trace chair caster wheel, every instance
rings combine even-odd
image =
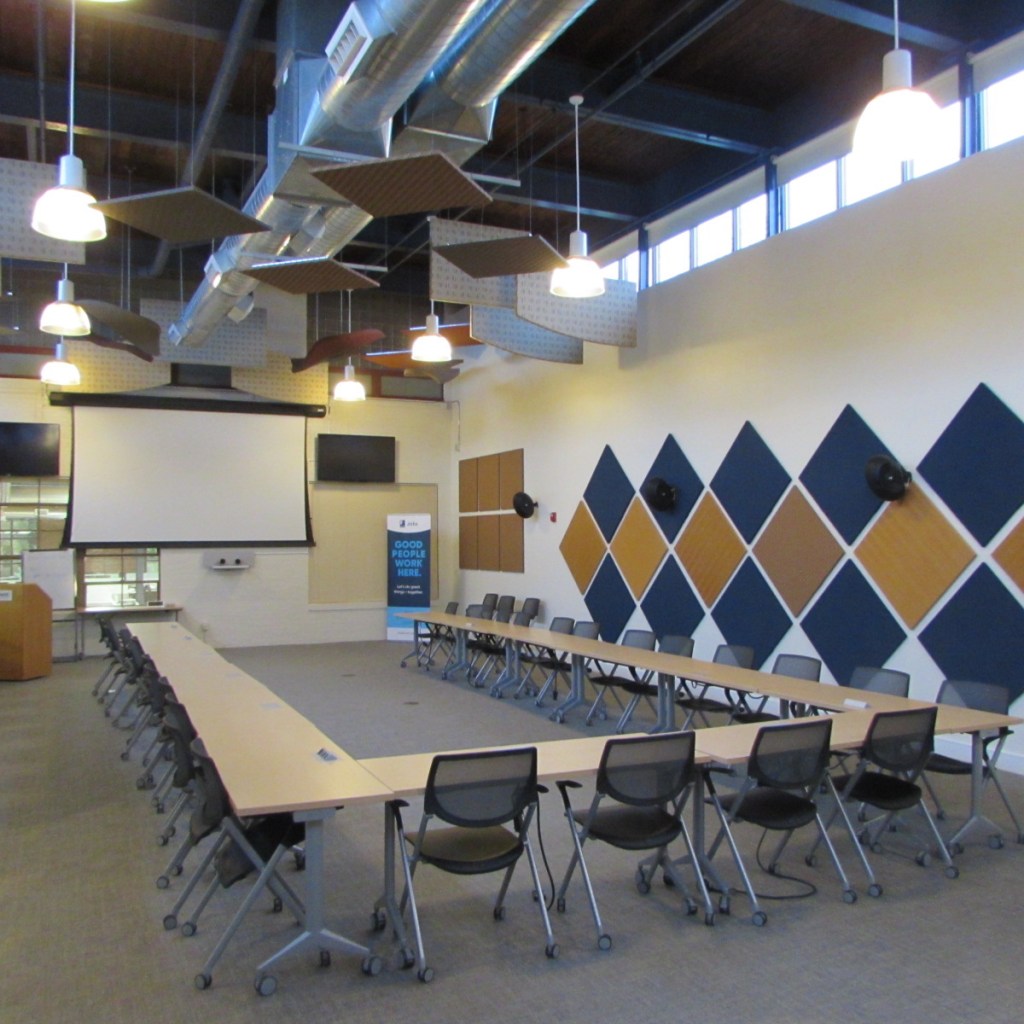
[[[281,913],[283,909],[283,903],[280,897],[275,896],[273,901],[272,908],[272,912],[276,914]]]
[[[715,923],[716,917],[715,913],[711,911],[705,911],[704,921],[705,925],[709,927],[713,927]]]
[[[385,911],[381,909],[376,909],[373,913],[371,919],[371,931],[378,932],[384,931],[387,925],[387,916]]]
[[[426,967],[417,972],[417,976],[420,981],[426,984],[431,982],[434,977],[434,968]]]
[[[560,951],[557,943],[553,943],[545,947],[545,954],[550,959],[557,959]]]
[[[157,844],[160,846],[165,846],[168,844],[169,838],[168,836],[161,834],[157,838]]]
[[[364,974],[368,976],[376,976],[381,973],[383,966],[383,961],[379,956],[371,955],[364,958],[361,965],[361,969]]]
[[[209,974],[201,973],[194,976],[194,983],[196,988],[201,991],[209,988],[212,984],[212,978]]]
[[[816,864],[816,856],[813,854],[807,854],[804,859],[805,864],[809,867],[814,867]]]
[[[139,778],[136,781],[136,788],[141,791],[146,789],[145,779]],[[122,754],[122,759],[125,759]]]
[[[919,866],[926,867],[931,863],[931,857],[929,853],[925,852],[916,854],[915,861]]]
[[[636,886],[638,893],[645,895],[649,893],[651,888],[649,882],[644,879],[637,879]]]
[[[413,967],[416,962],[416,955],[410,950],[406,949],[402,951],[402,969],[407,970]]]
[[[163,926],[166,931],[174,931],[177,927],[177,920],[176,916],[172,914],[168,914],[163,919]]]
[[[182,874],[183,868],[181,865],[177,865],[171,869],[170,874],[176,877],[180,876]]]
[[[563,913],[565,912],[566,903],[564,898],[559,898],[556,902],[556,908],[558,912]]]
[[[958,856],[964,852],[963,846],[958,842],[949,844],[948,851],[951,856]],[[990,837],[990,845],[992,845],[991,839],[995,838],[997,837]],[[993,846],[993,848],[998,848],[998,846]]]
[[[130,756],[129,751],[126,750],[121,752],[119,756],[122,761],[128,761]]]
[[[959,869],[954,865],[950,865],[945,868],[945,876],[950,879],[955,879],[959,877]]]
[[[868,894],[873,897],[880,897],[883,892],[883,887],[875,882],[868,887]]]
[[[1004,844],[1002,836],[998,835],[989,836],[988,843],[989,847],[995,850],[1002,849]]]
[[[731,904],[728,896],[722,896],[719,902],[719,912],[728,917],[731,913]]]
[[[297,851],[293,854],[296,871],[304,871],[306,862],[305,853],[301,851]]]
[[[855,903],[857,900],[857,893],[851,889],[843,890],[842,896],[843,902],[849,904]]]
[[[752,917],[752,923],[757,927],[763,927],[767,922],[767,916],[765,912],[761,911],[756,911]]]
[[[167,889],[170,883],[169,879],[166,875],[162,875],[157,878],[156,883],[157,888],[162,889]]]
[[[331,964],[331,954],[330,950],[321,949],[319,952],[319,966],[323,968],[329,967]]]
[[[598,940],[598,948],[603,951],[611,950],[612,946],[612,940],[610,935],[602,934]]]
[[[696,903],[691,899],[686,900],[686,912],[687,916],[692,916],[696,915],[698,908]]]
[[[503,906],[493,908],[493,916],[496,921],[501,921],[505,919],[506,910],[504,906]]]
[[[262,996],[268,997],[276,992],[277,986],[277,979],[272,975],[257,975],[254,981],[254,987],[257,993]]]

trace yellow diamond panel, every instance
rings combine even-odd
[[[716,600],[744,556],[745,548],[742,540],[712,495],[708,492],[701,501],[676,544],[675,551],[706,605],[710,606]]]
[[[907,625],[913,629],[974,558],[970,547],[920,488],[911,486],[902,499],[889,505],[855,551],[857,557]]]
[[[561,542],[560,551],[581,594],[586,591],[606,551],[604,539],[585,504],[580,502]]]
[[[667,546],[661,533],[648,512],[645,503],[638,498],[634,498],[610,546],[614,558],[634,597],[639,600],[667,552]]]
[[[754,546],[754,555],[794,616],[798,616],[838,562],[843,550],[800,491],[794,488],[789,492]]]
[[[1024,520],[1022,520],[1010,533],[994,552],[993,556],[995,560],[1007,573],[1020,589],[1024,590]]]

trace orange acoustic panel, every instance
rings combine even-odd
[[[459,513],[478,512],[478,459],[464,459],[459,462]]]
[[[560,544],[560,551],[581,594],[586,591],[607,550],[603,537],[586,505],[582,501],[578,506]]]
[[[513,506],[513,498],[516,493],[524,490],[524,467],[523,448],[499,453],[499,488],[498,507],[503,510],[510,510]]]
[[[754,546],[755,556],[793,615],[798,616],[841,558],[843,549],[800,491],[794,488],[789,492]]]
[[[478,568],[482,570],[499,571],[501,567],[500,558],[500,516],[496,515],[476,516],[478,535]]]
[[[524,569],[524,521],[519,515],[512,513],[499,516],[499,549],[500,571],[522,573]]]
[[[635,599],[639,600],[667,552],[667,546],[661,532],[655,524],[641,499],[634,498],[610,545],[613,556]]]
[[[482,511],[496,511],[501,507],[499,502],[500,488],[500,460],[498,454],[483,456],[478,459],[478,508]]]
[[[705,603],[708,607],[715,602],[744,556],[745,548],[742,540],[712,495],[708,492],[701,501],[677,543],[675,551]]]
[[[919,487],[911,486],[900,501],[890,503],[856,550],[856,555],[908,627],[915,628],[927,612],[955,581],[974,558],[972,549]]]
[[[459,519],[459,564],[461,570],[478,569],[478,517],[466,516]]]
[[[1021,590],[1024,590],[1024,520],[1014,528],[996,549],[993,554],[994,559],[1004,570]]]

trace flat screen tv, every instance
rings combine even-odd
[[[316,448],[316,480],[322,482],[395,483],[395,464],[396,442],[393,436],[354,435],[348,434],[318,434]]]
[[[0,422],[0,477],[46,477],[59,475],[60,428],[59,424]]]

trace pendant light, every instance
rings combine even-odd
[[[439,319],[433,312],[434,304],[431,299],[431,312],[427,315],[425,329],[414,341],[411,352],[411,359],[420,362],[449,362],[452,358],[452,349],[450,343],[439,332]]]
[[[551,274],[550,293],[558,297],[583,298],[601,296],[605,290],[604,278],[600,268],[588,255],[588,239],[581,227],[579,139],[579,107],[583,101],[582,95],[574,94],[569,99],[574,108],[575,132],[576,229],[570,235],[570,246],[567,266],[555,269]]]
[[[44,308],[40,317],[39,328],[46,333],[70,337],[84,337],[91,333],[91,322],[85,310],[76,303],[73,282],[67,278],[67,265],[65,265],[65,276],[57,283],[57,298]]]
[[[355,378],[355,372],[351,357],[349,357],[348,362],[343,371],[343,379],[335,384],[333,391],[333,399],[345,402],[366,401],[366,393],[365,386]],[[351,334],[351,311],[352,297],[351,289],[348,293],[348,321],[347,325],[348,333]],[[339,292],[339,303],[343,300]]]
[[[53,359],[44,364],[40,372],[40,379],[44,384],[63,386],[73,386],[81,384],[81,376],[77,367],[66,359],[64,338],[61,338],[56,345]]]
[[[939,108],[931,96],[922,90],[912,88],[912,56],[909,50],[901,49],[899,43],[899,0],[894,0],[894,48],[883,57],[883,90],[868,103],[856,126],[853,143],[853,154],[874,160],[909,161],[921,153],[938,134]]]
[[[103,214],[93,206],[96,198],[85,189],[85,168],[80,158],[74,155],[75,67],[76,39],[76,4],[72,0],[69,71],[68,128],[68,153],[60,158],[57,186],[48,190],[39,197],[33,211],[31,225],[34,230],[46,236],[66,241],[81,242],[97,241],[106,237],[106,223]]]

